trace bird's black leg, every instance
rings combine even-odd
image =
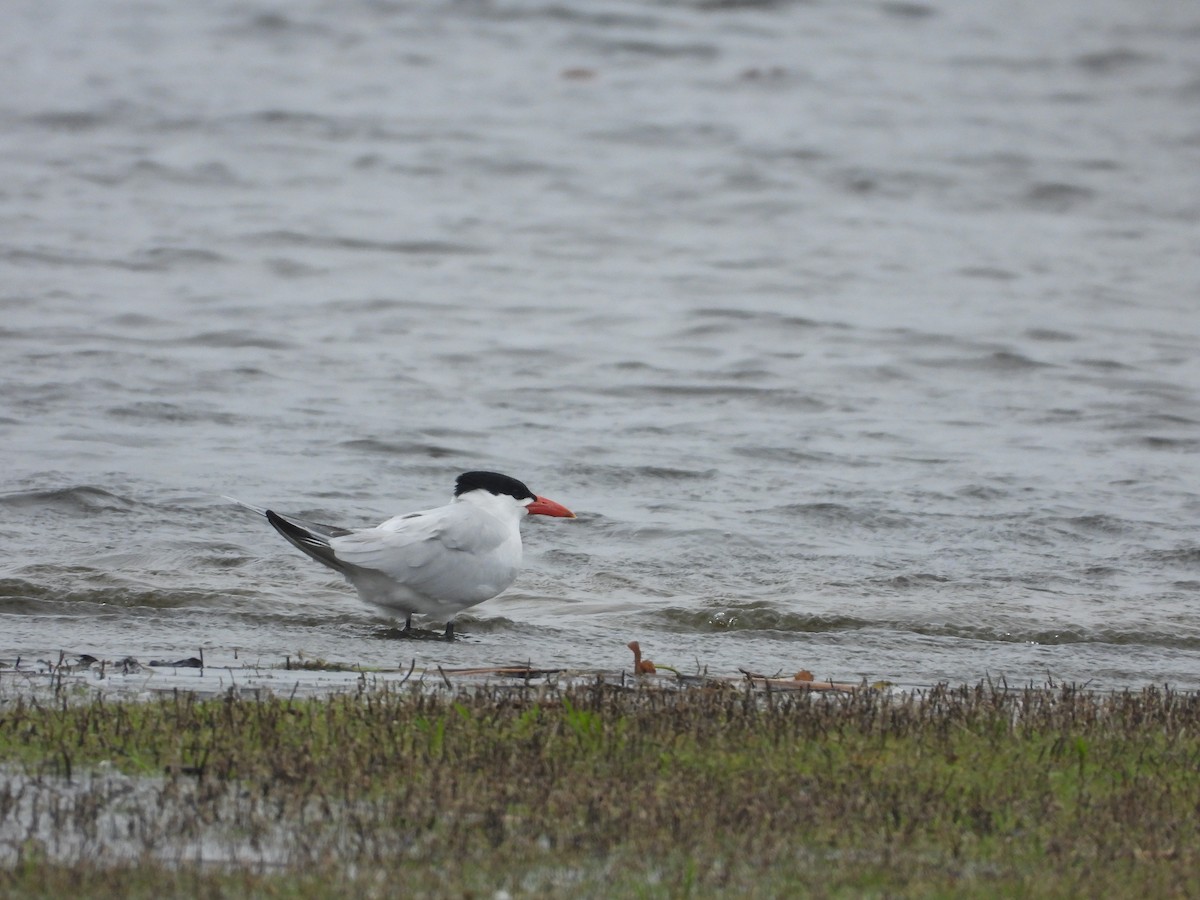
[[[444,640],[449,641],[453,641],[455,638],[454,620],[449,620],[445,627]]]

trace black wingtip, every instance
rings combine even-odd
[[[266,509],[264,513],[266,519],[277,531],[286,536],[291,536],[297,531],[296,527],[281,516],[270,509]]]
[[[276,531],[297,548],[323,564],[344,573],[348,569],[335,555],[326,537],[312,532],[302,526],[271,510],[265,510],[264,515]]]
[[[267,508],[265,515],[269,523],[280,533],[299,546],[305,544],[322,545],[315,539],[313,534],[271,510]]]

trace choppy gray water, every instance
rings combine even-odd
[[[900,682],[1084,680],[1105,687],[1200,683],[1200,7],[1176,2],[676,2],[82,2],[10,4],[0,42],[0,538],[0,657],[211,655],[270,662],[299,654],[363,663],[624,666],[634,637],[656,661]],[[455,474],[470,467],[504,470],[581,513],[579,520],[526,524],[527,569],[513,589],[463,618],[468,639],[451,646],[377,639],[387,621],[221,494],[352,526],[447,500]]]

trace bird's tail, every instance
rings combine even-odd
[[[330,539],[350,534],[350,530],[344,528],[309,521],[245,503],[226,495],[226,499],[254,513],[264,517],[283,537],[296,547],[311,557],[329,567],[344,573],[348,569],[347,565],[337,558],[330,544]]]
[[[280,520],[290,526],[323,538],[333,538],[351,534],[351,529],[311,521],[287,514],[279,513],[270,509],[258,507],[226,495],[222,498],[228,500],[241,507],[265,518],[276,528],[280,527],[276,520]]]
[[[343,573],[347,571],[347,565],[337,558],[330,544],[330,538],[349,533],[344,529],[307,522],[279,514],[271,510],[266,510],[264,514],[270,524],[286,539],[296,547],[314,559],[330,567]]]
[[[245,509],[255,513],[265,518],[268,512],[266,509],[254,506],[227,495],[223,495],[223,499],[227,500]]]

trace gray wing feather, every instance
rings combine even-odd
[[[337,559],[343,563],[383,573],[393,580],[430,596],[464,597],[478,590],[479,576],[471,561],[495,548],[509,536],[501,522],[488,519],[474,519],[461,515],[461,510],[452,509],[400,520],[391,520],[378,528],[360,531],[330,541]]]

